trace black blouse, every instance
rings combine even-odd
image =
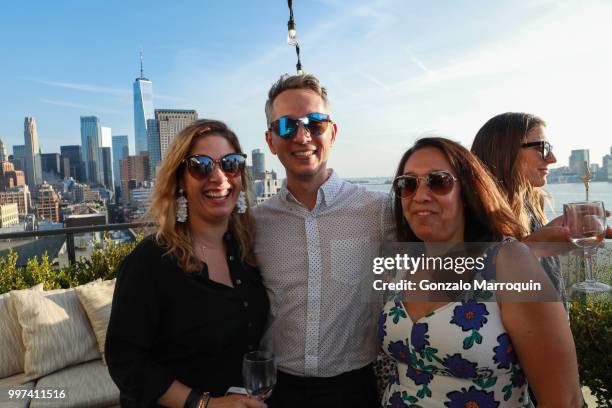
[[[188,386],[210,392],[214,396],[222,396],[229,387],[242,385],[242,356],[247,352],[258,348],[268,312],[269,304],[258,269],[241,262],[237,243],[228,232],[225,236],[229,269],[234,288],[209,280],[206,264],[200,274],[187,274],[181,270],[174,257],[164,254],[165,250],[158,245],[152,236],[144,239],[120,265],[115,289],[105,347],[105,355],[111,377],[120,389],[122,407],[155,407],[157,399],[166,392],[173,381],[177,380]]]

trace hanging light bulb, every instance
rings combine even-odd
[[[288,21],[288,30],[287,43],[290,45],[295,46],[297,43],[297,32],[295,27],[295,23],[292,18]]]

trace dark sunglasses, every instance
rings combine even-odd
[[[537,141],[535,142],[523,143],[521,146],[522,148],[539,147],[540,152],[544,160],[548,160],[549,159],[553,149],[553,147],[549,142],[545,141]]]
[[[434,171],[424,176],[406,175],[401,175],[395,178],[393,182],[393,187],[395,194],[401,197],[406,198],[410,197],[415,194],[420,184],[420,180],[424,180],[428,188],[436,195],[445,195],[451,192],[455,183],[458,179],[453,176],[450,172],[444,171]]]
[[[313,136],[320,136],[327,130],[328,126],[332,121],[328,114],[318,113],[311,113],[305,116],[297,118],[293,118],[288,116],[283,116],[274,121],[270,125],[270,129],[280,137],[284,139],[293,138],[296,134],[300,123],[302,123],[305,129]]]
[[[202,180],[210,176],[214,169],[215,164],[219,165],[221,169],[227,176],[234,177],[236,176],[245,168],[247,155],[242,153],[230,153],[216,160],[206,155],[193,155],[188,157],[182,161],[185,165],[190,175],[198,180]]]

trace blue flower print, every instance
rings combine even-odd
[[[386,408],[408,408],[408,406],[403,400],[400,392],[396,392],[391,395],[391,396],[388,401]]]
[[[408,347],[404,342],[400,341],[392,342],[388,344],[388,350],[392,357],[401,362],[408,364],[410,361],[410,351]]]
[[[433,378],[433,374],[427,371],[423,371],[415,368],[409,364],[407,368],[406,375],[408,377],[414,381],[415,385],[427,385]]]
[[[445,366],[452,375],[459,378],[474,378],[477,373],[477,364],[469,361],[461,357],[461,356],[458,352],[452,356],[447,356],[444,362]]]
[[[427,334],[428,328],[428,323],[417,323],[413,325],[411,336],[411,342],[413,347],[418,351],[422,351],[425,347],[429,345],[429,335]]]
[[[470,299],[469,301],[455,307],[453,313],[453,317],[450,322],[460,326],[464,331],[475,330],[479,330],[487,322],[487,318],[485,316],[489,314],[486,308],[485,304],[476,302]]]
[[[517,370],[513,370],[513,372],[511,376],[511,382],[513,386],[514,387],[519,388],[523,386],[525,384],[526,378],[523,371],[520,369],[515,369]]]
[[[462,387],[461,391],[454,391],[446,394],[449,401],[445,402],[445,406],[451,408],[497,408],[500,403],[494,400],[494,391],[488,392],[476,389],[474,386],[470,386],[469,391]]]
[[[497,368],[504,368],[509,369],[511,364],[517,364],[518,360],[509,336],[507,333],[502,333],[497,337],[498,345],[493,350],[495,354],[494,357],[494,361],[498,364]]]
[[[383,313],[380,314],[378,324],[378,338],[381,346],[382,346],[384,339],[386,335],[386,322],[387,314],[383,312]]]

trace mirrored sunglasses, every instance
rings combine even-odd
[[[216,160],[206,155],[192,155],[183,160],[183,162],[191,176],[199,180],[205,179],[211,175],[214,170],[215,165],[219,165],[222,171],[229,177],[235,177],[245,168],[247,155],[242,153],[230,153]]]
[[[305,129],[313,136],[319,137],[327,130],[328,126],[332,121],[328,114],[318,113],[311,113],[305,116],[297,118],[293,118],[288,116],[283,116],[274,121],[270,125],[270,129],[280,137],[284,139],[288,139],[292,138],[296,135],[300,123],[302,123]]]

